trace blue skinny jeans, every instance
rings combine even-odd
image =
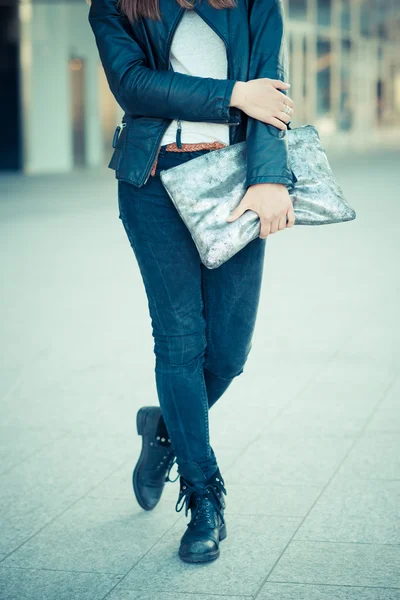
[[[198,252],[189,232],[163,186],[159,175],[160,171],[200,156],[209,150],[190,152],[168,152],[163,145],[159,153],[156,173],[140,188],[123,181],[118,181],[118,195],[119,215],[138,264],[145,288],[154,342],[156,390],[163,418],[177,459],[178,471],[182,474],[185,463],[197,463],[208,479],[218,468],[217,460],[209,439],[209,409],[222,395],[235,377],[242,373],[251,347],[260,295],[266,239],[256,238],[217,269],[209,269],[201,263]]]

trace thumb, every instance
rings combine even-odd
[[[286,82],[284,82],[280,80],[273,79],[272,78],[271,83],[276,89],[288,89],[290,86],[290,84]]]
[[[227,219],[228,222],[234,221],[238,218],[246,211],[248,207],[242,202],[235,208]]]

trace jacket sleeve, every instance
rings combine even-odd
[[[117,102],[125,112],[134,116],[179,119],[194,121],[213,121],[221,123],[228,123],[237,121],[236,111],[230,108],[229,104],[235,80],[206,78],[187,75],[167,70],[156,70],[149,68],[147,56],[134,36],[133,30],[128,20],[117,8],[117,0],[92,0],[88,19],[94,34],[96,43],[109,86]]]
[[[249,71],[248,79],[269,78],[287,81],[288,71],[287,51],[284,28],[282,0],[250,0],[249,11],[249,28],[251,44]],[[255,184],[272,182],[290,185],[293,181],[289,163],[286,130],[281,130],[276,127],[248,116],[246,137],[247,157],[247,186]],[[278,90],[282,93],[286,94],[286,90]]]

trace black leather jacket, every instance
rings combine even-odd
[[[247,186],[258,183],[271,182],[281,183],[291,186],[294,180],[288,157],[286,131],[247,116],[242,110],[228,106],[235,82],[265,77],[287,81],[287,53],[281,0],[237,0],[237,8],[215,9],[202,0],[193,8],[222,39],[226,45],[228,64],[227,79],[204,78],[173,72],[170,63],[170,49],[173,35],[184,10],[175,0],[160,0],[162,20],[157,22],[144,17],[132,25],[118,9],[116,0],[92,0],[88,19],[94,33],[100,57],[110,88],[117,102],[125,112],[121,131],[116,130],[113,155],[108,166],[116,171],[116,178],[140,187],[147,182],[164,132],[173,119],[222,123],[228,123],[230,144],[247,140]]]

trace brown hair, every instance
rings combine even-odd
[[[132,22],[142,17],[146,17],[155,20],[161,20],[161,15],[159,7],[159,0],[118,0],[118,7],[123,14]],[[217,9],[230,8],[236,7],[236,0],[208,0],[209,5]],[[181,7],[188,9],[193,8],[193,3],[188,0],[176,0]]]

